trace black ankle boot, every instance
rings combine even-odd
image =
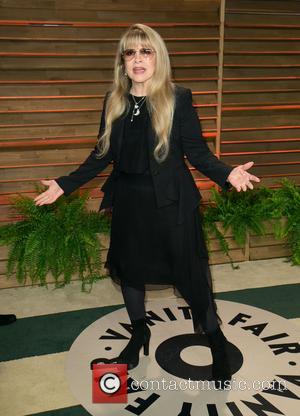
[[[104,358],[100,358],[94,359],[91,363],[91,369],[93,368],[93,364],[101,363],[110,363],[127,364],[127,369],[130,370],[134,368],[138,365],[139,361],[139,353],[142,346],[143,348],[144,355],[149,355],[149,344],[151,332],[148,326],[147,326],[145,318],[143,318],[136,320],[132,320],[132,326],[133,330],[132,333],[131,338],[128,343],[118,356],[110,359]]]
[[[212,332],[206,333],[209,341],[210,346],[213,359],[212,370],[212,378],[214,381],[217,389],[224,389],[225,385],[229,386],[232,375],[228,357],[226,350],[226,344],[227,340],[222,331],[220,327],[216,327],[218,328]]]

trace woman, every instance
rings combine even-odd
[[[224,381],[232,378],[225,346],[226,339],[220,327],[220,319],[213,296],[211,276],[208,261],[208,253],[204,241],[199,210],[200,195],[192,176],[184,161],[184,153],[191,164],[226,190],[233,186],[239,191],[254,188],[251,182],[260,180],[246,171],[254,164],[251,162],[233,168],[220,161],[209,149],[202,135],[197,114],[193,107],[191,90],[172,83],[169,56],[164,42],[157,32],[144,24],[134,24],[126,31],[120,40],[115,61],[114,83],[112,91],[105,96],[97,144],[87,159],[75,171],[54,180],[41,181],[50,188],[35,198],[37,206],[52,203],[63,194],[67,195],[94,177],[114,161],[113,171],[101,189],[105,194],[99,210],[113,206],[110,244],[105,265],[108,269],[113,280],[121,285],[124,301],[132,326],[131,340],[116,358],[97,358],[91,363],[104,362],[127,363],[129,370],[139,363],[139,352],[142,346],[147,356],[151,333],[146,321],[144,300],[146,283],[175,285],[191,307],[194,331],[204,331],[208,338],[213,358],[212,375],[222,389]]]

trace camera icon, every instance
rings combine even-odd
[[[127,403],[127,364],[94,364],[92,371],[92,402],[95,403]]]

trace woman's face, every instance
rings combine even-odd
[[[123,55],[125,70],[132,81],[132,83],[146,83],[153,75],[155,69],[156,61],[156,56],[155,52],[153,48],[145,47],[140,43],[134,48],[125,50],[125,55]]]

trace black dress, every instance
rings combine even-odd
[[[134,104],[133,97],[129,95],[131,107],[126,118],[120,160],[120,171],[115,190],[111,222],[110,244],[105,265],[113,281],[119,285],[122,279],[130,286],[141,288],[148,284],[161,285],[174,285],[190,305],[192,310],[194,330],[201,330],[201,321],[206,322],[216,316],[216,304],[213,298],[212,281],[208,261],[208,254],[203,236],[199,206],[194,210],[184,223],[177,225],[177,201],[157,209],[151,173],[149,167],[146,129],[150,119],[145,101],[142,105],[139,116],[134,116],[131,123],[132,110]],[[137,102],[142,98],[135,97]]]

